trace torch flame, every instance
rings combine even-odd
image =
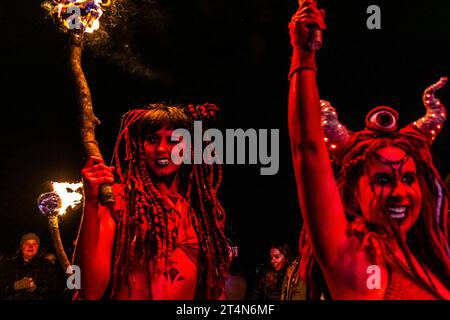
[[[61,201],[61,205],[58,209],[58,215],[64,215],[69,207],[74,208],[79,204],[80,204],[82,199],[82,195],[79,189],[82,187],[82,183],[64,183],[52,182],[53,191],[60,197]]]
[[[59,21],[65,30],[80,29],[85,32],[91,33],[99,28],[100,26],[99,20],[103,13],[102,8],[110,5],[110,0],[49,0],[41,4],[49,13],[52,16],[58,21]]]

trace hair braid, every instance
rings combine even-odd
[[[113,287],[112,291],[113,295],[121,278],[125,279],[125,283],[129,285],[128,278],[132,270],[145,259],[153,258],[166,259],[172,254],[175,244],[175,239],[169,228],[169,217],[172,213],[173,209],[157,189],[151,177],[145,157],[144,146],[145,139],[144,134],[156,126],[168,125],[174,127],[185,120],[179,120],[187,115],[180,115],[181,107],[168,107],[160,105],[153,105],[148,109],[133,110],[125,114],[122,119],[122,129],[119,135],[115,149],[114,157],[118,182],[125,185],[125,201],[126,205],[118,217],[116,247],[114,258]],[[190,171],[182,182],[185,186],[185,195],[188,205],[188,213],[199,240],[200,249],[205,260],[206,276],[206,298],[215,299],[219,297],[224,287],[225,275],[229,265],[229,256],[227,251],[228,241],[225,236],[225,213],[217,197],[217,192],[220,186],[222,178],[222,170],[219,166],[215,177],[215,165],[191,165]],[[147,124],[141,125],[145,119]],[[152,116],[157,113],[156,117]]]

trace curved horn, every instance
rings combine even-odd
[[[350,140],[354,132],[349,131],[344,125],[339,122],[337,114],[335,108],[331,106],[330,102],[324,100],[320,100],[321,112],[321,121],[322,127],[324,131],[325,137],[325,141],[330,151],[338,150],[342,150],[346,146]]]
[[[434,140],[437,135],[441,130],[446,119],[447,114],[445,106],[441,102],[440,100],[435,97],[435,92],[440,89],[445,85],[447,81],[447,77],[441,77],[439,81],[429,87],[424,91],[423,98],[423,102],[426,109],[426,113],[425,116],[419,119],[412,124],[414,126],[430,141],[430,143]]]

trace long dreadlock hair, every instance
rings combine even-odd
[[[145,108],[132,110],[124,114],[114,153],[117,181],[125,185],[125,206],[118,216],[113,271],[112,296],[122,278],[129,285],[130,272],[135,266],[151,259],[168,259],[174,250],[174,236],[168,230],[168,219],[171,209],[156,187],[146,161],[144,151],[145,136],[162,128],[179,128],[192,129],[193,119],[205,119],[208,115],[204,107],[167,106],[162,104],[152,104]],[[196,292],[199,298],[215,299],[219,297],[223,289],[225,277],[229,266],[228,241],[225,235],[225,212],[217,196],[218,189],[222,179],[222,169],[219,165],[193,164],[180,167],[180,189],[188,204],[188,213],[198,237],[203,264],[202,274],[206,277],[202,279],[205,293]]]
[[[412,262],[412,255],[414,255],[420,263],[428,268],[450,289],[450,259],[448,211],[449,193],[433,164],[428,144],[422,139],[403,133],[394,133],[382,138],[361,132],[350,150],[337,165],[337,185],[340,192],[347,218],[350,223],[349,232],[361,237],[367,236],[367,231],[381,239],[386,237],[395,237],[407,260],[407,266],[419,283],[439,298],[439,294],[434,286],[427,281],[421,278],[417,269]],[[401,149],[414,160],[417,170],[417,178],[422,194],[422,206],[420,215],[414,226],[408,232],[406,242],[402,240],[397,225],[391,221],[387,214],[387,208],[380,207],[378,211],[385,224],[381,225],[370,224],[363,221],[359,204],[355,196],[359,178],[364,174],[365,164],[374,155],[377,150],[387,146],[393,146]],[[309,298],[318,298],[322,292],[329,296],[328,289],[324,285],[323,275],[314,258],[308,234],[305,227],[303,227],[299,243],[301,259],[300,277],[308,282]],[[396,259],[389,253],[393,252],[387,241],[381,241],[379,246],[376,241],[370,244],[376,246],[375,251],[391,258]]]

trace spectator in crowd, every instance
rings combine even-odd
[[[22,236],[19,247],[18,253],[14,258],[8,259],[4,259],[0,264],[0,299],[15,300],[38,300],[54,298],[56,291],[56,273],[55,266],[48,260],[38,255],[40,244],[40,239],[35,233],[29,233]]]
[[[257,280],[251,296],[250,295],[251,300],[280,300],[282,287],[286,272],[287,266],[289,265],[291,257],[289,246],[285,243],[278,243],[280,244],[275,244],[270,247],[269,255],[270,259],[270,266],[268,270],[260,276]]]

